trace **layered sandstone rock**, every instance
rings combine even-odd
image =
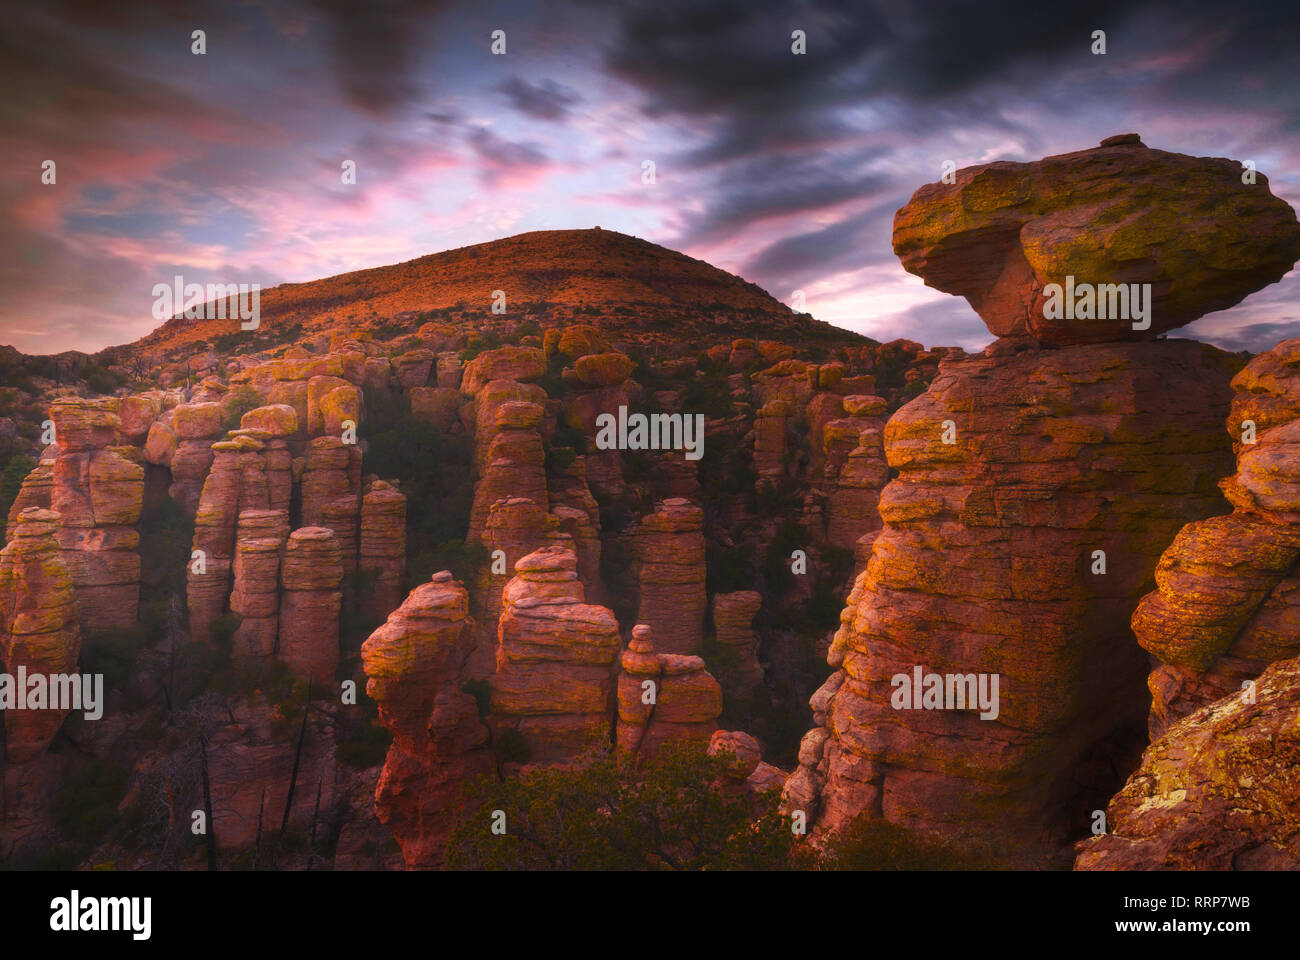
[[[1133,615],[1132,627],[1139,643],[1161,661],[1147,681],[1152,697],[1150,732],[1153,741],[1180,718],[1238,689],[1260,674],[1269,663],[1300,655],[1300,439],[1300,341],[1288,340],[1254,359],[1232,380],[1236,393],[1227,426],[1237,446],[1237,473],[1221,483],[1234,512],[1187,525],[1165,552],[1156,571],[1157,589],[1144,598]]]
[[[230,591],[238,522],[242,512],[249,510],[268,510],[270,506],[262,443],[250,436],[243,435],[211,445],[213,461],[204,483],[195,517],[195,529],[191,562],[187,570],[187,596],[191,634],[195,640],[203,642],[209,639],[212,625],[225,614]]]
[[[757,638],[754,631],[754,620],[762,606],[762,595],[755,591],[737,592],[715,594],[712,603],[712,618],[717,644],[727,651],[727,669],[720,671],[728,695],[744,700],[751,698],[762,688],[763,672],[757,656]]]
[[[477,391],[472,404],[468,408],[472,413],[472,423],[475,440],[475,465],[477,473],[482,477],[491,459],[490,453],[492,444],[503,425],[497,418],[497,409],[508,403],[529,403],[541,406],[546,403],[547,395],[540,386],[508,380],[494,380],[484,385]]]
[[[503,380],[523,382],[536,380],[546,373],[546,362],[542,351],[535,347],[504,346],[495,349],[482,352],[464,366],[460,387],[461,392],[473,397],[492,380]]]
[[[5,543],[12,539],[23,511],[30,508],[51,509],[54,480],[53,474],[55,461],[59,452],[57,445],[52,444],[43,451],[40,460],[24,480],[6,518]]]
[[[138,523],[144,497],[144,469],[134,458],[140,457],[135,448],[106,446],[116,437],[120,422],[115,412],[117,400],[56,399],[50,411],[61,446],[54,464],[50,506],[60,517],[59,543],[76,587],[81,630],[86,634],[134,625],[138,611],[140,568]]]
[[[532,552],[515,563],[516,575],[504,589],[496,654],[496,668],[491,680],[491,710],[495,727],[516,729],[530,749],[530,761],[541,763],[563,762],[610,745],[614,695],[614,665],[620,649],[618,623],[610,609],[586,603],[572,544],[561,543]]]
[[[1153,336],[1234,304],[1285,275],[1300,256],[1300,226],[1290,205],[1272,195],[1262,173],[1250,184],[1243,183],[1241,163],[1223,158],[1198,158],[1149,148],[1139,142],[1125,142],[1051,157],[1031,163],[995,162],[958,170],[955,184],[935,183],[921,187],[894,218],[894,249],[906,269],[937,289],[966,298],[996,336],[1030,336],[1051,343],[1080,343]],[[1080,284],[1151,284],[1150,328],[1136,331],[1127,318],[1100,320],[1076,311],[1073,319],[1045,317],[1044,286],[1066,283],[1069,276]]]
[[[312,440],[307,450],[301,477],[302,520],[304,526],[329,526],[327,515],[331,504],[341,501],[354,501],[359,505],[362,451],[355,445],[345,443],[337,436],[319,436]],[[357,514],[355,508],[351,515],[354,523]]]
[[[781,790],[787,775],[779,768],[762,761],[760,747],[756,739],[743,731],[730,731],[718,730],[711,737],[707,750],[710,756],[723,758],[727,763],[727,783],[721,784],[724,788],[740,789],[749,794],[756,795]]]
[[[755,413],[754,428],[754,465],[761,483],[779,483],[787,474],[789,468],[786,433],[786,426],[791,414],[791,405],[787,401],[778,399],[764,404]]]
[[[377,479],[369,485],[362,500],[358,567],[368,574],[367,590],[360,600],[361,613],[368,619],[383,620],[401,603],[406,564],[406,497],[391,484]]]
[[[375,794],[376,815],[393,832],[408,868],[427,868],[441,865],[444,845],[462,801],[463,783],[493,769],[488,730],[481,721],[473,697],[461,690],[468,677],[464,669],[474,641],[466,590],[446,571],[412,591],[398,609],[362,644],[362,663],[368,677],[367,694],[378,703],[380,720],[393,736]]]
[[[339,658],[339,617],[342,599],[340,588],[343,575],[343,566],[337,541],[332,531],[322,527],[303,527],[290,534],[285,550],[281,570],[282,593],[277,658],[301,676],[313,678],[315,682],[328,684],[333,681]]]
[[[1300,766],[1294,760],[1300,752],[1300,660],[1294,658],[1274,663],[1260,676],[1250,697],[1238,692],[1203,707],[1172,724],[1145,752],[1140,766],[1106,808],[1107,833],[1078,844],[1077,870],[1300,870]]]
[[[477,627],[477,642],[468,660],[469,675],[475,679],[486,679],[495,669],[498,632],[503,590],[514,575],[515,566],[521,559],[548,544],[555,529],[555,522],[538,503],[528,498],[509,497],[496,501],[491,507],[479,540],[485,551],[473,585],[472,607]]]
[[[845,417],[828,422],[823,429],[824,473],[827,482],[834,485],[827,498],[826,519],[826,534],[828,542],[843,549],[851,549],[863,535],[878,529],[881,524],[878,511],[879,496],[889,477],[883,446],[885,399],[873,396],[847,396],[843,402]]]
[[[60,519],[55,512],[31,506],[21,513],[8,545],[0,553],[0,670],[13,676],[15,684],[21,668],[27,677],[59,675],[75,674],[82,645],[73,579],[57,540]],[[47,699],[45,709],[4,710],[2,715],[5,726],[5,760],[11,764],[24,764],[42,755],[67,715],[67,709],[51,709]]]
[[[279,630],[280,580],[281,563],[289,531],[289,518],[286,510],[268,509],[251,509],[241,511],[238,518],[234,559],[232,564],[234,584],[230,599],[230,608],[240,619],[233,636],[232,650],[238,656],[262,660],[269,659],[275,652]]]
[[[651,627],[639,623],[633,630],[632,639],[621,655],[617,686],[617,714],[616,737],[617,748],[622,752],[652,754],[662,743],[680,741],[708,743],[717,728],[716,722],[722,711],[722,690],[699,657],[656,652]]]
[[[702,640],[708,601],[705,584],[705,543],[702,530],[703,514],[701,508],[681,498],[672,498],[661,502],[655,512],[642,519],[637,538],[637,546],[640,563],[640,592],[638,620],[652,628],[656,646],[662,653],[681,654],[695,648]]]
[[[1081,279],[1153,282],[1155,333],[1237,300],[1279,273],[1277,251],[1290,248],[1294,218],[1258,192],[1245,200],[1239,178],[1214,186],[1218,162],[1178,158],[1134,146],[1096,150],[1028,165],[993,165],[958,174],[958,189],[924,187],[896,217],[895,246],[908,267],[934,285],[967,295],[994,332],[1010,334],[977,357],[944,359],[928,392],[900,409],[884,430],[887,461],[899,473],[879,499],[882,525],[827,660],[838,669],[811,701],[819,728],[804,738],[799,770],[786,787],[786,805],[820,817],[820,829],[838,829],[865,812],[919,833],[994,843],[1012,862],[1040,866],[1067,862],[1069,840],[1087,829],[1090,813],[1113,791],[1110,768],[1140,743],[1145,709],[1144,656],[1127,629],[1139,597],[1150,589],[1157,558],[1180,527],[1221,508],[1215,482],[1231,465],[1219,428],[1236,360],[1210,347],[1188,341],[1112,343],[1026,351],[1035,337],[1065,343],[1129,337],[1131,331],[1106,323],[1040,324],[1042,301],[1020,295],[1031,286],[1072,273]],[[1000,697],[996,718],[971,709],[909,709],[896,697],[916,668],[927,674],[998,678]],[[1194,188],[1150,206],[1173,219],[1163,228],[1133,200],[1141,194],[1158,201],[1185,171]],[[1250,218],[1248,225],[1203,211],[1228,205]],[[1120,249],[1150,254],[1120,267]],[[1144,176],[1140,191],[1115,171]],[[1170,290],[1168,271],[1176,265],[1181,281]],[[1025,266],[1042,255],[1039,274]]]
[[[497,406],[493,412],[495,429],[485,465],[476,487],[469,525],[468,538],[471,542],[481,538],[490,507],[498,501],[512,496],[530,499],[544,508],[547,503],[545,452],[539,431],[544,409],[536,403],[508,401]]]
[[[214,402],[200,402],[179,405],[173,409],[170,430],[175,436],[175,447],[170,456],[170,468],[173,481],[170,490],[170,496],[192,516],[197,510],[204,482],[213,459],[212,444],[223,432],[220,404]],[[160,436],[156,443],[159,456],[166,456],[168,443],[165,436]],[[152,435],[148,443],[151,449],[155,448],[155,441]]]

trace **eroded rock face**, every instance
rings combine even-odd
[[[642,519],[637,538],[637,547],[640,560],[640,596],[638,620],[652,628],[656,646],[662,653],[683,654],[697,646],[702,640],[708,601],[705,584],[705,542],[702,530],[703,512],[700,507],[682,498],[670,498],[660,503],[655,512]]]
[[[1252,698],[1238,692],[1203,707],[1171,725],[1144,753],[1140,767],[1107,807],[1108,833],[1079,843],[1075,870],[1300,870],[1300,689],[1300,661],[1294,658],[1273,664],[1258,678]]]
[[[536,380],[546,373],[546,362],[542,351],[536,347],[504,346],[495,349],[482,352],[464,366],[460,387],[461,392],[474,397],[485,385],[494,380],[504,380],[524,382]]]
[[[1080,347],[944,362],[929,391],[894,414],[885,431],[885,454],[900,476],[886,487],[879,503],[883,524],[828,659],[839,670],[812,701],[827,733],[796,785],[814,782],[824,827],[838,829],[866,809],[920,832],[1001,837],[1027,861],[1054,862],[1108,791],[1104,775],[1092,771],[1090,756],[1101,746],[1133,738],[1145,710],[1144,657],[1128,633],[1128,617],[1149,585],[1159,552],[1186,519],[1207,515],[1222,503],[1214,484],[1230,458],[1216,422],[1228,403],[1229,356],[1201,343],[1173,341]],[[890,679],[918,666],[926,673],[999,675],[1000,711],[994,720],[968,710],[895,710]],[[1094,574],[1098,549],[1106,555],[1106,574]],[[953,424],[955,443],[943,443],[944,422]]]
[[[490,508],[499,500],[515,497],[530,499],[544,508],[547,503],[545,452],[539,431],[544,409],[534,402],[509,401],[498,404],[493,411],[495,429],[481,477],[477,481],[467,537],[471,542],[481,538]]]
[[[21,513],[8,545],[0,553],[0,670],[17,677],[19,669],[24,667],[28,676],[76,673],[81,646],[81,636],[73,578],[57,539],[59,520],[57,513],[32,506]],[[9,764],[23,764],[42,756],[69,711],[48,709],[4,710],[5,738],[5,758]]]
[[[477,627],[477,642],[469,659],[468,672],[473,679],[486,679],[494,672],[503,591],[514,575],[515,565],[526,556],[549,544],[556,523],[542,507],[529,498],[511,497],[495,502],[491,507],[479,541],[486,552],[473,584],[472,608]]]
[[[323,527],[303,527],[290,534],[285,550],[281,570],[282,594],[277,658],[302,676],[327,684],[333,682],[339,659],[339,616],[342,599],[340,588],[343,576],[343,566],[337,541],[332,531]]]
[[[674,741],[709,742],[717,729],[717,720],[722,710],[722,690],[700,657],[656,652],[651,628],[645,624],[634,626],[631,640],[621,656],[617,687],[617,705],[616,745],[621,752],[651,754],[662,743]]]
[[[375,480],[368,487],[362,499],[358,566],[369,575],[368,591],[361,597],[361,611],[367,618],[385,619],[401,602],[406,566],[406,498],[396,487],[381,480]]]
[[[515,563],[516,576],[508,583],[503,594],[494,674],[491,679],[493,724],[517,730],[531,749],[531,761],[541,763],[563,762],[610,745],[614,697],[614,669],[620,646],[618,623],[610,609],[585,603],[584,587],[578,576],[578,559],[570,543],[561,542],[532,552]]]
[[[195,517],[193,549],[202,553],[187,569],[187,597],[192,637],[201,642],[210,639],[211,626],[225,613],[230,592],[238,523],[241,513],[248,510],[268,510],[270,506],[262,442],[246,435],[211,444],[212,464],[204,483]]]
[[[1300,655],[1300,421],[1300,341],[1288,340],[1254,359],[1232,380],[1236,395],[1226,424],[1237,449],[1237,472],[1220,483],[1235,510],[1231,513],[1188,524],[1164,553],[1156,570],[1157,589],[1143,598],[1131,621],[1138,642],[1161,661],[1148,679],[1152,698],[1150,733],[1154,741],[1176,721],[1234,691],[1260,674],[1268,664]]]
[[[234,586],[230,598],[230,610],[241,618],[234,634],[232,648],[236,655],[261,660],[269,659],[275,652],[279,630],[280,580],[281,563],[289,531],[288,511],[251,509],[242,511],[238,518],[233,569]]]
[[[878,505],[880,493],[888,480],[888,468],[883,451],[883,432],[886,401],[880,397],[856,395],[843,398],[844,417],[827,422],[821,431],[825,458],[824,473],[828,482],[834,484],[827,498],[826,520],[827,540],[836,547],[852,550],[860,538],[880,527]]]
[[[140,569],[138,523],[144,497],[144,473],[136,448],[111,446],[120,425],[116,398],[96,401],[65,397],[51,404],[51,416],[61,443],[52,471],[51,507],[61,517],[58,539],[76,588],[82,633],[90,634],[135,624],[138,610]]]
[[[755,591],[740,591],[713,595],[712,614],[716,642],[729,651],[733,667],[724,679],[729,697],[734,695],[742,700],[752,697],[762,688],[763,672],[757,656],[757,641],[753,623],[762,605],[762,595]]]
[[[204,482],[213,459],[212,443],[223,433],[220,403],[213,402],[196,402],[179,405],[172,410],[172,422],[169,428],[175,437],[175,447],[170,452],[170,467],[173,481],[170,490],[170,496],[192,516],[197,511]],[[149,447],[159,459],[150,458],[152,462],[168,465],[164,461],[168,456],[169,440],[161,432],[157,442],[150,436]]]
[[[1300,256],[1300,226],[1290,205],[1272,195],[1264,175],[1244,185],[1240,162],[1222,158],[1198,158],[1149,148],[1139,142],[1099,147],[1026,163],[996,162],[958,170],[955,184],[933,183],[920,188],[894,218],[894,250],[907,270],[939,290],[965,297],[996,336],[1029,336],[1049,343],[1080,343],[1155,336],[1213,311],[1225,309],[1285,275]],[[1079,284],[1151,284],[1150,328],[1136,332],[1128,319],[1046,319],[1043,286],[1064,283],[1069,275]]]
[[[368,679],[367,694],[379,704],[380,720],[394,737],[376,789],[375,811],[399,843],[407,868],[432,868],[442,864],[444,844],[454,824],[453,814],[461,802],[462,782],[493,769],[488,730],[480,720],[474,698],[461,689],[468,677],[463,669],[474,642],[472,621],[468,618],[468,593],[445,570],[414,590],[361,647],[362,661]]]

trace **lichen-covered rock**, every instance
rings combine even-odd
[[[1223,158],[1197,158],[1126,142],[1055,156],[1029,163],[995,162],[958,170],[955,184],[933,183],[920,188],[894,218],[894,249],[906,269],[937,289],[965,297],[996,336],[1031,336],[1051,343],[1077,343],[1148,337],[1182,326],[1209,312],[1226,309],[1287,273],[1300,255],[1300,226],[1289,204],[1273,196],[1262,173],[1252,184],[1243,184],[1241,163]],[[1044,314],[1044,286],[1066,283],[1069,276],[1078,284],[1151,284],[1149,328],[1137,331],[1128,317],[1102,320],[1074,313],[1077,319],[1047,319]]]
[[[378,703],[380,719],[393,738],[376,790],[375,809],[379,820],[388,826],[400,846],[407,868],[434,868],[442,863],[443,847],[453,825],[465,783],[494,769],[487,729],[480,720],[474,698],[461,689],[468,678],[463,668],[474,642],[466,590],[445,570],[414,590],[382,626],[373,632],[360,649],[367,679],[367,694]]]
[[[242,429],[250,429],[263,430],[272,438],[284,439],[295,436],[299,430],[298,416],[295,408],[287,404],[269,404],[250,410],[241,417],[240,425]]]
[[[617,621],[609,609],[585,603],[583,586],[577,575],[577,558],[570,543],[561,543],[532,552],[515,563],[516,575],[504,589],[496,652],[496,668],[491,680],[491,709],[494,725],[516,729],[530,748],[533,763],[563,762],[609,745],[614,698],[614,663],[621,647]]]
[[[1139,643],[1161,661],[1147,680],[1152,697],[1149,727],[1153,741],[1175,721],[1237,689],[1260,674],[1269,663],[1300,655],[1300,509],[1300,340],[1290,340],[1253,359],[1232,381],[1236,394],[1227,425],[1237,450],[1237,473],[1220,483],[1235,511],[1186,525],[1166,550],[1156,570],[1156,590],[1142,598],[1131,624]]]
[[[656,647],[661,653],[682,654],[694,649],[702,641],[708,601],[705,584],[705,544],[703,532],[703,513],[700,507],[682,498],[671,498],[660,503],[655,512],[642,519],[637,539],[637,548],[640,561],[640,592],[638,620],[653,631]]]
[[[1077,844],[1076,870],[1300,870],[1300,719],[1300,660],[1292,658],[1272,664],[1260,676],[1249,696],[1241,690],[1203,707],[1169,726],[1144,752],[1140,766],[1106,808],[1107,833]]]
[[[546,373],[546,362],[542,351],[535,347],[504,346],[491,350],[484,351],[466,364],[463,371],[460,389],[465,395],[474,396],[492,380],[507,380],[523,382],[536,380]]]
[[[281,567],[282,594],[277,658],[299,675],[327,684],[333,681],[339,658],[339,620],[342,598],[340,588],[343,577],[343,566],[337,541],[332,531],[323,527],[302,527],[289,535]]]
[[[623,353],[607,352],[596,354],[581,356],[575,360],[573,369],[576,380],[585,386],[597,388],[615,386],[621,384],[630,377],[634,369],[633,361]]]
[[[1159,554],[1184,522],[1211,514],[1222,504],[1213,482],[1227,470],[1231,453],[1219,432],[1233,358],[1201,343],[1172,341],[1088,346],[945,361],[928,392],[897,411],[884,431],[887,462],[900,473],[881,494],[883,524],[828,659],[837,672],[812,702],[828,737],[787,789],[815,793],[823,829],[837,829],[872,808],[892,823],[924,833],[997,839],[1018,863],[1061,863],[1089,815],[1113,789],[1102,753],[1137,749],[1145,707],[1145,656],[1130,637],[1127,620],[1150,583]],[[894,710],[892,676],[925,673],[998,675],[1002,693],[998,717],[983,720],[974,710]],[[800,808],[815,815],[806,795]]]
[[[434,352],[421,348],[398,355],[392,359],[393,372],[397,381],[404,390],[424,387],[428,382],[435,361]]]
[[[9,542],[0,553],[0,670],[16,677],[22,667],[29,677],[76,674],[82,642],[73,579],[56,538],[60,526],[57,513],[31,506],[21,513]],[[40,758],[59,729],[68,710],[44,708],[2,711],[5,734],[5,759],[16,766]]]

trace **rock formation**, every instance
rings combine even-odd
[[[1236,394],[1226,425],[1237,449],[1237,472],[1220,483],[1234,511],[1187,525],[1164,554],[1156,571],[1157,589],[1142,599],[1131,624],[1139,643],[1161,661],[1148,680],[1152,698],[1150,733],[1154,741],[1175,721],[1232,692],[1259,675],[1269,663],[1300,655],[1300,430],[1300,339],[1286,341],[1253,359],[1232,381]]]
[[[1145,752],[1140,766],[1106,808],[1107,833],[1078,844],[1077,870],[1300,870],[1300,766],[1294,760],[1300,753],[1300,658],[1273,663],[1259,678],[1249,698],[1239,691],[1201,708],[1171,725]]]
[[[1152,282],[1152,335],[1234,302],[1285,271],[1278,251],[1300,247],[1294,216],[1262,187],[1244,187],[1223,161],[1193,160],[1128,144],[1030,164],[989,164],[958,173],[957,186],[924,186],[895,217],[895,248],[906,265],[933,285],[966,295],[999,339],[979,357],[943,359],[929,391],[900,409],[885,427],[885,456],[899,475],[885,489],[878,504],[883,523],[827,659],[837,670],[811,701],[819,728],[805,737],[798,770],[786,787],[786,805],[819,817],[821,830],[839,829],[864,812],[917,832],[992,842],[1012,861],[1039,866],[1066,862],[1069,841],[1087,829],[1089,813],[1113,791],[1108,764],[1140,743],[1146,664],[1127,627],[1139,597],[1150,588],[1158,555],[1184,523],[1213,514],[1222,502],[1213,484],[1231,464],[1218,424],[1228,404],[1234,358],[1194,341],[1099,343],[1135,336],[1128,321],[1044,322],[1038,285],[1074,275],[1082,282]],[[971,709],[909,709],[896,695],[916,668],[935,674],[999,679],[1000,703],[996,718]],[[1052,350],[1024,350],[1040,340],[1074,345]]]
[[[114,411],[118,401],[63,398],[50,405],[60,450],[53,466],[52,508],[59,516],[58,539],[76,588],[82,633],[89,634],[135,624],[138,610],[140,569],[138,522],[143,504],[144,474],[136,448],[109,446],[116,440],[120,420]]]
[[[314,683],[329,684],[333,682],[339,659],[339,617],[342,599],[340,588],[343,575],[343,566],[337,541],[332,531],[323,527],[303,527],[290,534],[285,550],[281,570],[282,594],[277,658],[301,676],[313,678]]]
[[[510,497],[492,503],[480,540],[485,552],[476,574],[472,594],[472,607],[477,627],[477,642],[468,662],[469,675],[475,679],[486,679],[495,669],[498,630],[503,590],[512,578],[515,564],[524,557],[547,545],[555,528],[555,521],[533,500],[521,497]]]
[[[570,543],[562,542],[532,552],[515,563],[516,576],[506,585],[502,601],[495,670],[491,680],[491,710],[494,727],[516,729],[530,748],[532,762],[544,763],[562,762],[610,745],[614,698],[615,661],[620,649],[618,624],[610,609],[586,603],[576,555]]]
[[[693,649],[703,640],[704,620],[708,604],[705,583],[705,542],[702,530],[703,514],[701,508],[681,498],[671,498],[660,503],[655,512],[642,519],[636,545],[640,562],[640,594],[638,620],[650,627],[654,634],[656,647],[663,653],[683,654]]]
[[[233,568],[234,585],[230,598],[230,610],[240,618],[233,637],[232,649],[236,656],[265,660],[275,655],[279,631],[280,581],[281,564],[289,531],[289,518],[286,510],[268,510],[250,509],[241,511],[238,517]]]
[[[461,804],[463,782],[493,769],[488,730],[480,720],[474,698],[461,689],[468,677],[463,670],[474,642],[466,590],[445,571],[411,592],[399,608],[363,644],[360,655],[368,678],[367,694],[378,703],[380,719],[393,737],[376,791],[375,811],[397,840],[408,868],[432,868],[441,864],[444,844],[453,826],[452,814]]]
[[[481,476],[476,485],[467,538],[472,542],[481,538],[490,507],[499,500],[514,497],[527,498],[545,509],[548,502],[545,469],[545,454],[539,430],[544,410],[538,403],[507,401],[498,405],[493,412],[495,429]]]
[[[1209,312],[1226,309],[1286,274],[1300,255],[1300,226],[1289,204],[1271,194],[1265,176],[1243,185],[1241,163],[1223,158],[1199,158],[1147,148],[1138,140],[1127,140],[1029,163],[995,162],[957,170],[955,184],[933,183],[920,188],[894,218],[894,249],[906,269],[937,289],[965,297],[996,336],[1028,336],[1049,343],[1086,343],[1155,336],[1188,323]],[[1081,284],[1150,284],[1149,327],[1136,331],[1127,318],[1094,319],[1093,310],[1072,311],[1069,317],[1050,318],[1044,309],[1046,284],[1066,284],[1069,276]]]
[[[199,642],[209,640],[212,624],[224,615],[230,591],[238,520],[244,510],[269,510],[269,500],[262,443],[250,436],[240,435],[211,445],[213,460],[204,484],[196,512],[193,551],[201,552],[192,558],[187,574],[187,596],[192,637]]]
[[[672,741],[691,741],[708,743],[717,728],[716,722],[722,711],[722,690],[700,657],[656,652],[651,628],[644,623],[633,627],[632,639],[621,655],[617,686],[617,711],[616,741],[618,749],[623,752],[650,754],[661,744]]]
[[[762,596],[756,590],[714,594],[712,605],[712,616],[716,643],[728,652],[728,669],[720,672],[727,694],[744,700],[752,697],[762,689],[763,672],[757,656],[757,643],[753,623],[762,605]]]
[[[155,439],[152,426],[148,445],[151,450],[155,450],[157,458],[150,461],[170,467],[173,482],[170,491],[171,497],[191,515],[197,511],[204,482],[213,459],[212,444],[223,432],[220,405],[213,401],[178,405],[172,412],[173,418],[170,427],[157,423],[160,436]],[[168,464],[166,454],[170,445],[165,432],[173,432],[175,445]]]
[[[57,540],[59,516],[51,511],[31,507],[22,511],[8,545],[0,552],[0,671],[10,674],[17,683],[22,669],[27,677],[44,676],[48,685],[51,675],[76,674],[81,647],[81,637],[73,579]],[[7,709],[2,712],[5,734],[5,760],[11,764],[22,764],[42,756],[69,711],[47,707],[43,709]]]
[[[368,574],[367,592],[361,597],[361,612],[367,619],[384,620],[401,602],[406,566],[406,499],[396,487],[381,480],[375,480],[369,484],[362,499],[358,566]]]

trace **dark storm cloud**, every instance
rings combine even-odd
[[[1217,331],[1206,329],[1196,331],[1196,338],[1213,344],[1227,351],[1248,351],[1254,353],[1267,351],[1281,341],[1300,337],[1300,319],[1280,322],[1259,322]],[[1190,332],[1185,328],[1174,335]]]
[[[763,277],[773,289],[784,290],[800,287],[820,277],[872,264],[893,261],[893,254],[886,246],[883,250],[875,240],[886,224],[892,220],[895,205],[888,203],[846,218],[828,226],[785,237],[768,246],[746,264],[743,271],[745,276]]]
[[[329,48],[335,63],[339,83],[350,102],[367,111],[381,114],[414,100],[419,93],[419,86],[414,75],[414,53],[422,37],[447,5],[446,0],[370,0],[362,6],[351,0],[312,0],[313,6],[324,17]]]
[[[829,163],[820,157],[757,154],[729,168],[715,185],[714,198],[701,212],[686,216],[679,241],[685,245],[703,244],[721,239],[764,218],[808,214],[852,200],[868,198],[890,187],[890,178],[878,173],[851,173],[852,164]],[[857,159],[858,166],[880,154],[879,150],[861,151]]]
[[[560,121],[567,118],[571,108],[582,100],[575,91],[548,78],[533,85],[517,76],[512,76],[498,88],[510,101],[513,107],[520,112],[536,119],[551,121]]]
[[[904,338],[918,341],[929,346],[961,346],[969,352],[977,352],[995,338],[963,298],[949,298],[944,300],[917,305],[890,319],[889,334],[876,334],[877,339]]]

